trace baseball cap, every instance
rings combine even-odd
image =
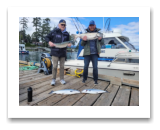
[[[59,21],[59,24],[66,24],[66,21],[62,19]]]
[[[92,19],[89,24],[90,25],[95,25],[95,23]]]

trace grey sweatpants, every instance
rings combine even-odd
[[[58,65],[58,61],[60,61],[60,80],[64,79],[64,69],[65,57],[58,57],[52,56],[53,66],[52,73],[53,75],[53,79],[56,79],[57,69]]]

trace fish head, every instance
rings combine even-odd
[[[72,39],[75,41],[79,36],[77,33],[77,35],[75,34],[71,34]]]
[[[85,89],[82,91],[80,92],[85,93],[89,90]]]

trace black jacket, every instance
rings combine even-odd
[[[56,28],[50,32],[45,38],[46,42],[48,43],[50,41],[54,43],[61,43],[67,41],[69,41],[69,33],[66,31],[62,33],[60,29],[58,28]],[[51,51],[50,55],[52,56],[61,57],[66,57],[66,51],[67,47],[65,48],[59,48],[51,47]]]

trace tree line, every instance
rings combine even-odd
[[[41,19],[41,17],[34,17],[32,22],[33,26],[34,28],[35,26],[35,31],[30,35],[31,34],[26,34],[26,30],[28,29],[28,18],[24,17],[19,21],[21,22],[19,22],[22,27],[20,31],[19,32],[19,43],[22,44],[26,44],[26,46],[31,46],[31,42],[32,43],[34,42],[37,46],[37,43],[41,41],[43,45],[43,46],[48,47],[48,43],[46,43],[45,38],[45,37],[49,32],[55,28],[55,26],[53,27],[50,26],[50,22],[51,22],[50,18]],[[72,40],[72,38],[70,35],[70,40]]]

